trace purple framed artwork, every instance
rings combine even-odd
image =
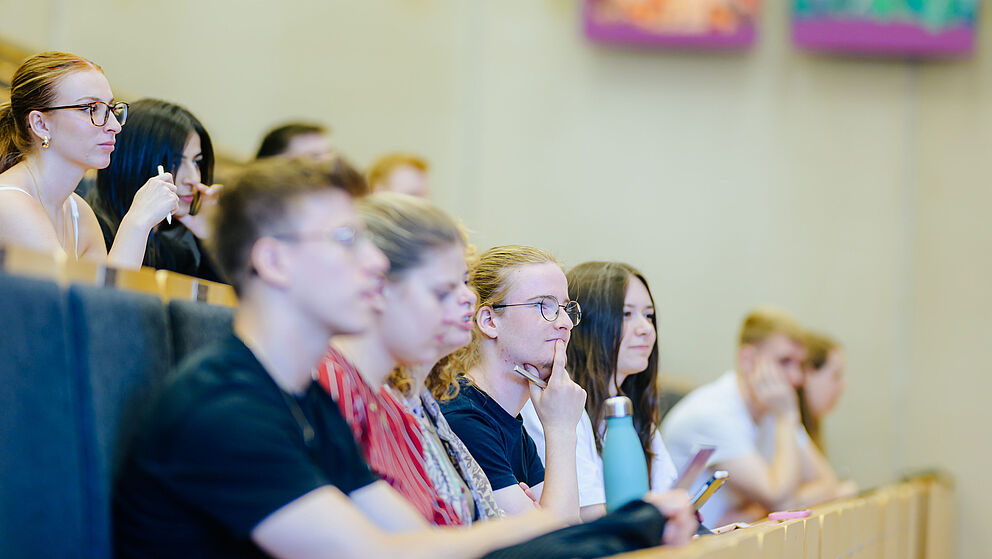
[[[823,51],[920,56],[957,56],[969,54],[974,47],[976,18],[979,0],[793,0],[794,15],[793,26],[793,37],[796,44],[807,49]]]
[[[731,49],[741,49],[750,46],[756,38],[756,16],[762,0],[584,0],[583,11],[585,34],[593,41],[603,43],[644,46]]]

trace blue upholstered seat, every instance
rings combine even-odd
[[[172,354],[169,327],[165,309],[158,297],[115,289],[76,285],[68,290],[69,323],[74,354],[82,357],[73,364],[77,375],[83,380],[84,418],[82,423],[86,450],[88,521],[92,534],[90,548],[93,557],[110,557],[110,498],[113,478],[127,444],[139,423],[149,398],[171,368]]]
[[[0,440],[0,557],[49,557],[72,558],[88,557],[86,514],[85,476],[79,379],[74,375],[65,326],[64,296],[58,286],[52,282],[0,274]]]

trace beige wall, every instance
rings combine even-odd
[[[934,466],[950,469],[962,482],[990,465],[983,426],[992,419],[984,400],[992,378],[980,349],[989,338],[992,303],[989,293],[991,231],[984,221],[992,196],[986,186],[992,73],[989,49],[967,62],[928,65],[810,56],[789,46],[786,10],[769,1],[759,46],[745,54],[646,52],[592,46],[579,35],[574,0],[419,0],[356,2],[136,2],[92,0],[84,5],[62,0],[0,0],[0,34],[34,48],[58,45],[101,62],[118,91],[167,98],[186,104],[204,120],[219,144],[247,157],[264,128],[285,118],[305,116],[332,124],[335,142],[360,164],[389,149],[411,149],[425,154],[434,162],[435,200],[467,221],[480,245],[524,242],[553,249],[568,265],[591,259],[621,259],[640,267],[650,279],[660,310],[663,365],[667,373],[704,383],[733,365],[733,339],[739,318],[753,305],[769,302],[788,307],[807,323],[837,335],[849,349],[849,390],[827,428],[829,453],[837,468],[867,486],[888,481],[909,467]],[[969,483],[959,492],[963,559],[979,558],[992,539],[979,525],[984,503],[992,502],[992,488]]]

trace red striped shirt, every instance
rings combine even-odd
[[[337,402],[342,414],[352,429],[355,438],[371,468],[405,498],[430,522],[436,525],[458,525],[462,523],[454,507],[440,497],[428,475],[424,457],[422,437],[418,423],[405,407],[385,391],[374,390],[367,384],[358,371],[341,353],[332,348],[325,356],[318,370],[318,381]]]

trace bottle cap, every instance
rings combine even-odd
[[[606,417],[624,417],[632,415],[632,402],[627,396],[615,396],[607,399],[605,403],[606,407]]]

